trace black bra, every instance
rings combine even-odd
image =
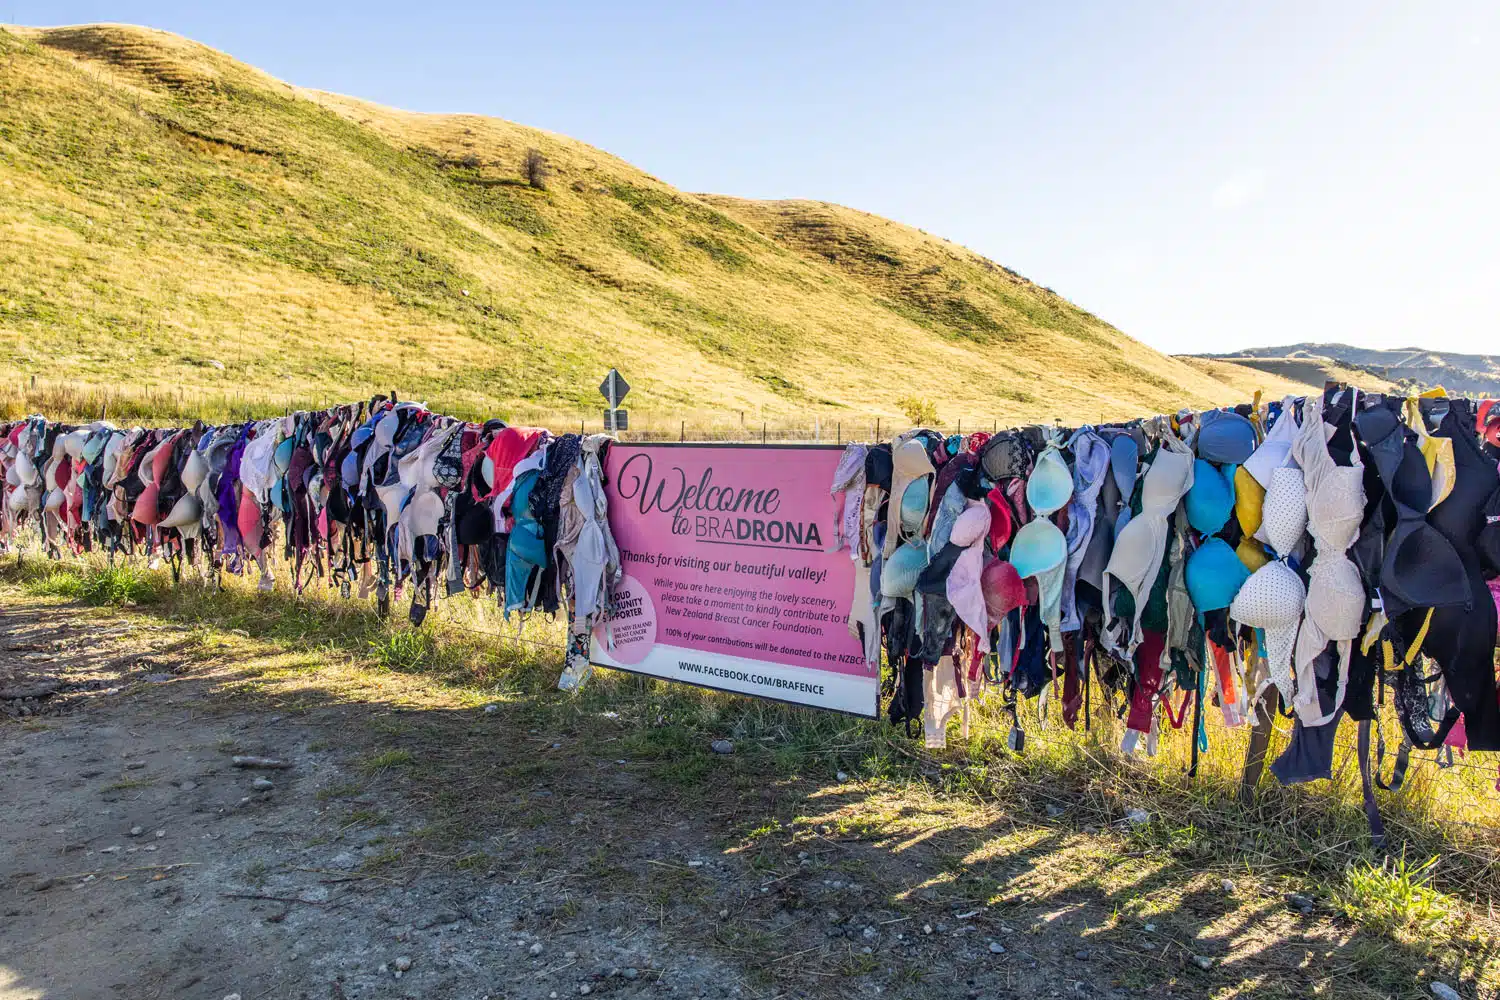
[[[1396,515],[1396,522],[1389,532],[1379,576],[1379,587],[1386,615],[1392,618],[1414,608],[1472,607],[1472,598],[1463,563],[1450,541],[1428,522],[1426,513],[1431,497],[1431,478],[1413,433],[1407,428],[1394,408],[1400,401],[1377,399],[1355,416],[1356,428],[1369,450]]]

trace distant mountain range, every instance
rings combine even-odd
[[[1500,396],[1500,356],[1435,351],[1416,347],[1396,349],[1373,349],[1333,343],[1298,343],[1289,345],[1250,349],[1230,354],[1210,354],[1204,356],[1305,382],[1317,382],[1322,377],[1334,377],[1373,389],[1386,389],[1385,383],[1402,388],[1423,389],[1440,386],[1457,395]],[[1319,368],[1326,374],[1319,377]]]

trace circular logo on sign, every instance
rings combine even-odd
[[[596,626],[595,633],[596,638],[613,659],[622,664],[631,665],[641,662],[655,645],[657,638],[657,615],[650,595],[642,583],[633,576],[625,575],[613,590],[613,607],[605,621]]]

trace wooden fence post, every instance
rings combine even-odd
[[[1263,770],[1273,724],[1273,714],[1264,701],[1255,708],[1255,722],[1251,732],[1244,765],[1239,792],[1239,798],[1242,804],[1248,805],[1252,800]]]

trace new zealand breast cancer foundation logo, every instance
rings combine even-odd
[[[600,623],[595,632],[596,637],[618,663],[629,665],[639,664],[657,644],[658,632],[657,611],[651,595],[639,579],[626,574],[617,584],[612,593],[611,607],[606,620]]]

